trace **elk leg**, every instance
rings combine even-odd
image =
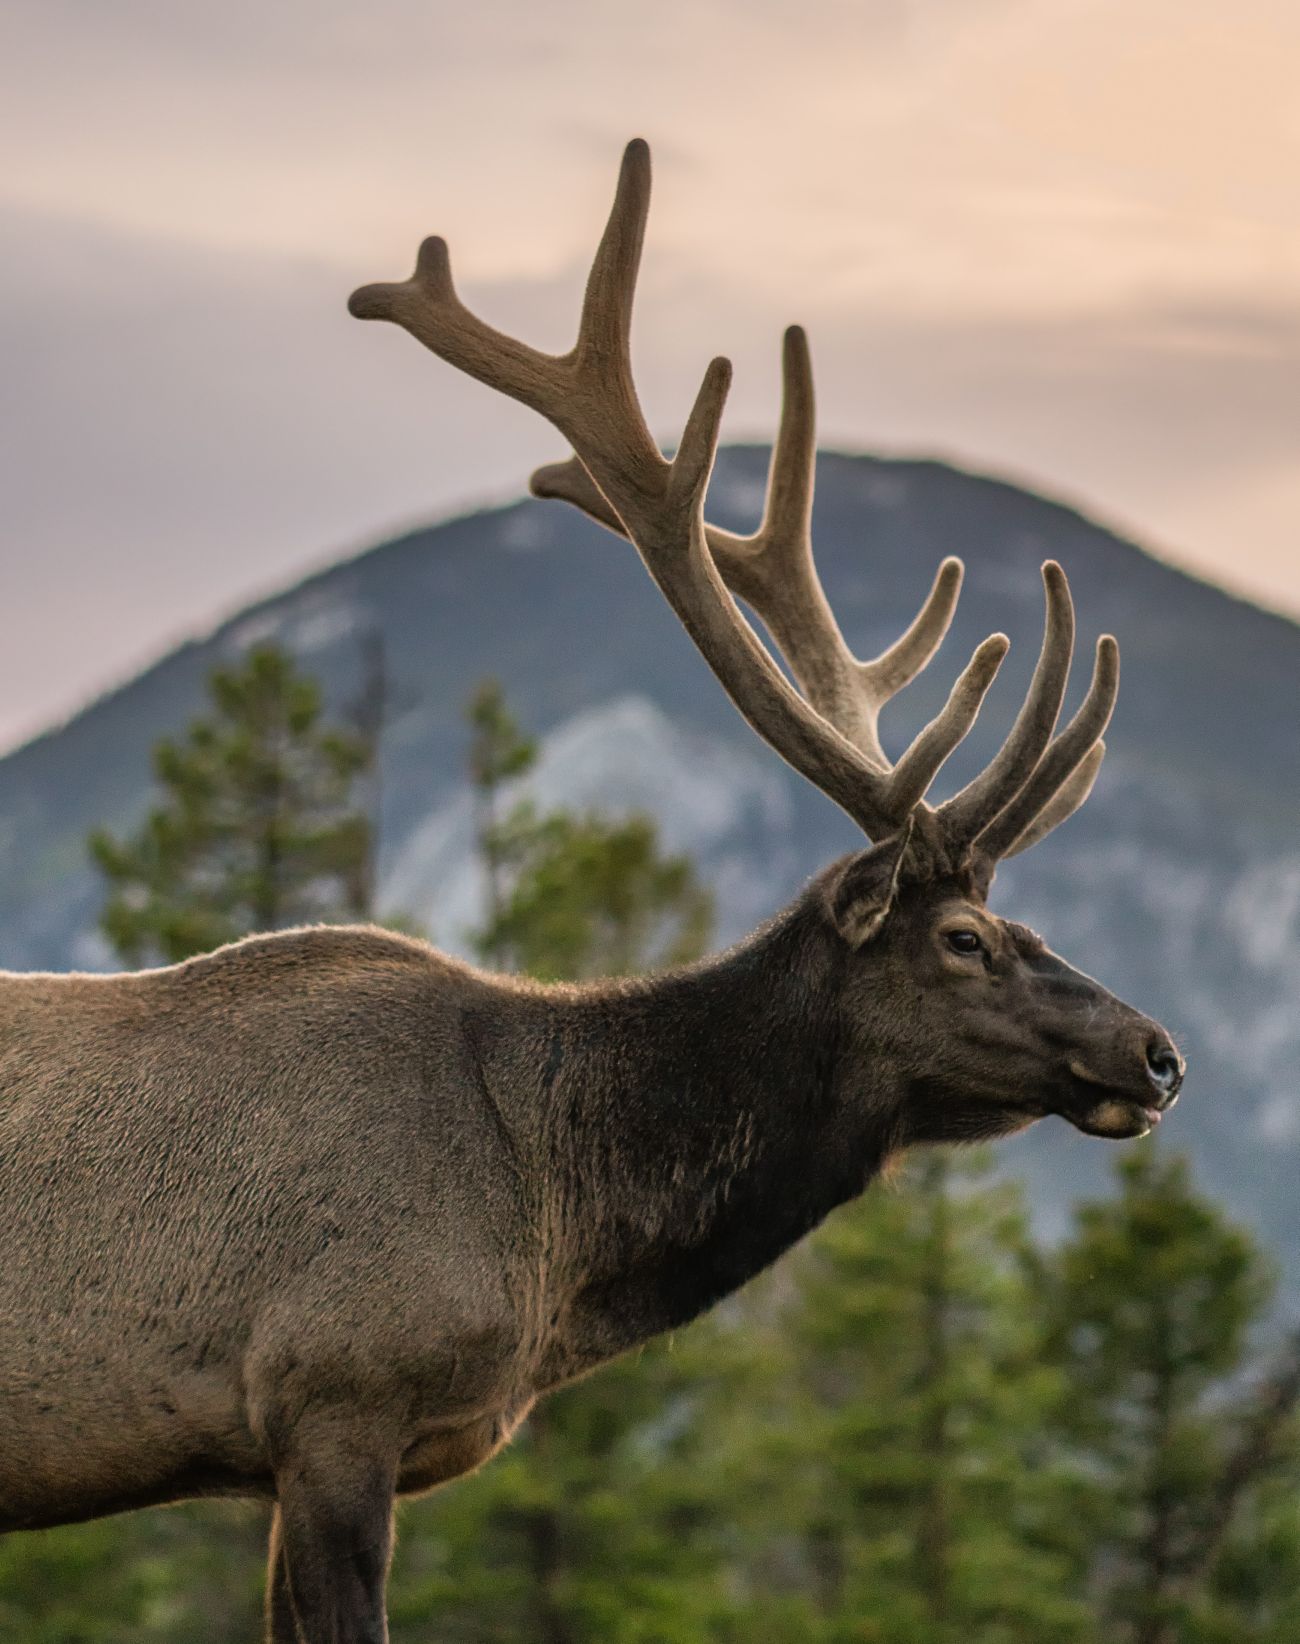
[[[387,1644],[385,1589],[392,1544],[394,1469],[367,1452],[331,1444],[306,1453],[296,1451],[276,1468],[278,1504],[268,1579],[267,1613],[270,1644]]]
[[[278,1505],[273,1513],[268,1550],[265,1614],[265,1644],[302,1644],[302,1635],[293,1614],[289,1591],[287,1566],[283,1555],[280,1513]]]

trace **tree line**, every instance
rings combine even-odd
[[[401,1510],[390,1607],[394,1636],[411,1644],[750,1644],[1289,1644],[1300,1631],[1300,1340],[1278,1336],[1269,1261],[1197,1188],[1183,1160],[1149,1143],[1118,1150],[1113,1194],[1079,1206],[1060,1242],[1036,1238],[1019,1194],[979,1153],[938,1154],[843,1209],[793,1254],[713,1315],[545,1401],[513,1445],[478,1475]],[[378,903],[378,824],[386,687],[381,650],[371,648],[362,700],[331,721],[317,686],[284,651],[266,646],[212,675],[208,713],[154,753],[158,800],[134,833],[89,842],[106,884],[102,932],[126,963],[172,962],[252,931],[325,918],[412,922]],[[484,963],[549,979],[625,974],[694,958],[708,948],[713,907],[689,860],[664,851],[652,819],[539,807],[527,790],[538,752],[490,681],[466,707],[466,759],[485,909],[470,942]],[[231,1644],[257,1637],[266,1515],[243,1504],[204,1503],[0,1541],[0,1635],[33,1644]]]

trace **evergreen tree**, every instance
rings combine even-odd
[[[504,947],[493,937],[502,915],[505,895],[504,880],[509,859],[518,852],[522,841],[517,837],[532,809],[525,807],[504,818],[500,815],[501,791],[506,784],[530,770],[536,759],[536,742],[525,737],[509,709],[500,682],[488,678],[480,684],[468,704],[467,717],[472,731],[468,763],[475,810],[475,839],[485,885],[485,925],[476,942],[483,957],[499,969],[508,963]]]
[[[662,855],[654,822],[641,814],[619,820],[563,810],[541,814],[527,797],[503,810],[503,786],[533,769],[537,746],[522,734],[496,681],[487,681],[475,693],[468,710],[472,730],[470,772],[475,801],[477,846],[485,883],[485,920],[473,938],[481,956],[490,964],[545,980],[575,980],[624,975],[688,961],[704,950],[712,922],[712,902],[685,857]]]
[[[1294,1414],[1300,1378],[1294,1345],[1271,1377],[1260,1378],[1254,1341],[1271,1295],[1272,1277],[1254,1243],[1193,1189],[1185,1163],[1148,1145],[1128,1150],[1118,1163],[1118,1196],[1079,1207],[1073,1237],[1046,1264],[1049,1357],[1064,1373],[1069,1390],[1052,1423],[1071,1459],[1075,1476],[1073,1519],[1106,1636],[1139,1644],[1178,1644],[1197,1639],[1279,1639],[1268,1618],[1297,1616],[1281,1571],[1300,1569],[1297,1516],[1271,1486],[1286,1467],[1294,1501]],[[1246,1614],[1253,1605],[1263,1630],[1249,1632]]]
[[[612,822],[597,815],[555,812],[538,818],[525,806],[509,820],[513,838],[501,854],[511,873],[510,885],[496,913],[479,934],[478,943],[485,957],[505,956],[510,968],[546,981],[628,975],[684,962],[699,955],[712,922],[712,899],[698,884],[687,858],[661,854],[654,824],[642,815]]]
[[[1189,1644],[1293,1644],[1300,1635],[1300,1437],[1295,1429],[1293,1393],[1285,1421],[1268,1423],[1274,1434],[1269,1456],[1239,1500],[1231,1520],[1193,1585],[1189,1603],[1190,1621],[1185,1634]],[[1295,1379],[1295,1353],[1281,1379]]]
[[[363,737],[353,730],[324,726],[319,689],[282,650],[262,646],[240,664],[215,671],[210,682],[212,713],[194,722],[182,739],[159,742],[153,760],[163,796],[134,837],[121,842],[102,830],[91,837],[90,852],[111,887],[100,925],[125,962],[177,961],[253,931],[364,913],[369,856],[369,819],[351,807],[352,784],[370,757]]]
[[[800,1635],[830,1642],[1022,1644],[1085,1639],[1092,1635],[1085,1606],[1071,1590],[1072,1558],[1057,1529],[1065,1482],[1041,1441],[1042,1415],[1057,1393],[1057,1376],[1038,1357],[1027,1226],[1015,1190],[979,1180],[988,1165],[980,1155],[935,1152],[897,1184],[880,1185],[833,1216],[793,1264],[794,1302],[786,1320],[792,1404],[776,1425],[781,1473],[799,1484],[783,1493],[789,1522],[777,1528],[787,1547],[786,1580],[819,1620]]]

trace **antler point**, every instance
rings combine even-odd
[[[619,193],[626,187],[633,186],[642,199],[647,198],[651,179],[651,154],[648,142],[644,138],[636,137],[626,145],[620,170]]]
[[[1010,649],[1010,639],[1004,634],[996,633],[987,637],[976,649],[967,668],[972,674],[972,678],[981,692],[992,682]]]
[[[364,320],[386,318],[389,306],[388,287],[383,284],[372,283],[355,289],[348,298],[348,312],[352,317]]]
[[[450,255],[446,240],[439,236],[430,236],[422,241],[417,256],[414,281],[422,285],[443,288],[450,284]]]

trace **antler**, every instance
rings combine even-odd
[[[742,714],[759,734],[875,838],[894,833],[919,805],[941,765],[970,729],[1009,643],[995,634],[978,647],[940,713],[891,767],[876,728],[880,709],[929,662],[949,626],[963,576],[960,561],[946,559],[919,614],[901,638],[875,659],[860,662],[843,639],[814,568],[810,531],[815,445],[814,398],[806,338],[797,326],[785,333],[783,414],[773,454],[763,523],[751,538],[705,525],[703,504],[731,373],[727,360],[710,364],[673,461],[666,462],[645,425],[629,363],[631,309],[649,201],[649,149],[638,139],[625,152],[615,202],[592,267],[575,347],[563,356],[546,355],[492,329],[463,306],[453,290],[445,242],[426,240],[410,281],[363,287],[350,300],[354,316],[394,320],[446,361],[541,412],[570,440],[575,457],[536,471],[534,494],[562,497],[633,541],[652,576]],[[933,815],[950,850],[1023,849],[1080,803],[1088,788],[1076,775],[1096,745],[1113,701],[1114,667],[1098,668],[1089,697],[1067,731],[1050,742],[1066,685],[1074,618],[1063,572],[1051,563],[1043,568],[1048,611],[1043,649],[1022,710],[1000,752],[982,774]],[[734,593],[757,611],[805,694],[794,691],[734,602]]]
[[[758,613],[810,703],[882,772],[890,769],[876,729],[881,707],[923,669],[938,648],[951,622],[962,580],[962,562],[950,556],[943,563],[923,607],[904,635],[873,661],[858,661],[846,644],[817,575],[810,539],[815,449],[813,382],[806,335],[797,325],[785,331],[783,355],[783,409],[770,467],[763,522],[752,536],[742,536],[705,524],[705,540],[729,590]],[[530,486],[535,495],[569,501],[610,529],[626,536],[626,530],[577,457],[537,469]]]

